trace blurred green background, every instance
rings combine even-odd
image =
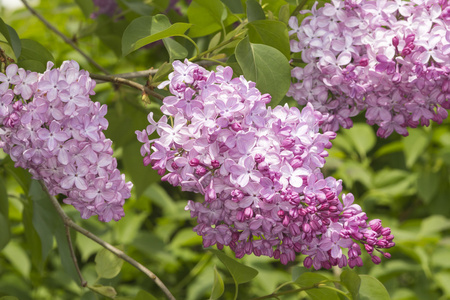
[[[446,119],[442,125],[433,124],[428,128],[411,129],[408,138],[393,134],[387,139],[376,138],[375,129],[364,123],[363,115],[358,117],[352,129],[339,131],[325,166],[325,174],[342,179],[346,193],[351,191],[370,219],[381,218],[384,226],[390,226],[395,237],[396,246],[389,251],[392,255],[391,260],[383,259],[381,265],[374,265],[368,256],[364,256],[364,267],[354,269],[359,274],[368,274],[377,278],[384,284],[393,300],[430,299],[450,299],[450,122]],[[146,116],[151,111],[160,116],[158,100],[151,99],[151,104],[145,104],[139,91],[102,82],[96,88],[96,94],[92,99],[108,105],[109,128],[105,135],[112,139],[119,167],[134,184],[132,197],[125,204],[126,216],[118,222],[101,223],[95,217],[84,221],[72,206],[63,205],[64,210],[80,225],[121,249],[157,274],[178,299],[208,299],[214,282],[215,265],[225,284],[225,293],[221,299],[232,299],[234,294],[233,280],[227,270],[211,251],[202,248],[201,239],[191,230],[196,223],[184,209],[188,198],[201,200],[201,196],[187,193],[160,181],[160,177],[149,168],[143,167],[139,149],[141,145],[136,139],[134,131],[144,129],[147,124]],[[64,227],[37,183],[33,183],[26,171],[14,168],[12,161],[0,151],[0,225],[0,244],[7,244],[0,252],[0,296],[14,296],[21,300],[36,299],[103,299],[99,295],[79,286],[68,252],[64,247]],[[121,56],[121,40],[124,29],[136,17],[165,12],[172,22],[187,22],[187,4],[182,0],[175,6],[181,14],[173,9],[166,10],[169,5],[169,0],[141,1],[120,1],[121,12],[113,17],[101,15],[96,19],[89,18],[95,8],[91,0],[64,1],[63,0],[33,2],[34,7],[50,22],[112,74],[124,73],[157,68],[171,59],[161,43],[140,49],[125,57]],[[96,283],[114,287],[121,298],[129,299],[162,299],[163,295],[151,280],[125,262],[119,274],[109,279],[97,277],[95,258],[101,247],[80,234],[71,232],[82,273],[90,284]],[[20,38],[39,42],[53,56],[56,66],[68,59],[76,60],[82,68],[94,73],[101,73],[69,45],[65,43],[23,7],[12,10],[2,6],[0,18],[17,31]],[[250,256],[240,261],[260,271],[255,279],[240,286],[239,300],[270,294],[278,285],[290,280],[294,274],[304,271],[300,260],[285,266],[270,258]],[[296,1],[269,0],[260,2],[266,13],[279,17],[281,6],[290,4],[291,11],[296,7]],[[195,39],[199,46],[205,50],[214,34]],[[331,278],[338,277],[341,269],[316,272]],[[193,55],[192,45],[182,39],[175,39]],[[2,48],[13,57],[12,50],[2,42]],[[299,295],[288,295],[281,299],[298,299]],[[145,84],[147,78],[136,78],[138,82]]]

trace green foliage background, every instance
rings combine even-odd
[[[394,300],[433,299],[450,299],[450,121],[412,130],[407,138],[394,134],[387,139],[377,138],[374,130],[360,118],[352,129],[340,131],[328,158],[325,170],[327,175],[343,179],[345,190],[352,193],[370,219],[379,218],[393,230],[396,246],[390,251],[392,259],[383,259],[381,265],[373,265],[368,256],[363,256],[365,267],[355,269],[355,273],[371,275],[380,281]],[[202,199],[198,195],[186,193],[160,181],[160,177],[149,168],[143,167],[134,131],[145,128],[150,110],[160,116],[158,100],[143,98],[141,92],[129,88],[100,83],[92,100],[108,104],[109,129],[106,134],[112,140],[119,167],[134,184],[133,195],[125,204],[126,217],[115,223],[102,223],[94,218],[83,220],[72,206],[63,205],[64,211],[80,225],[121,249],[156,273],[178,299],[233,298],[239,282],[239,300],[271,294],[280,284],[293,280],[299,286],[329,278],[339,280],[342,270],[306,272],[300,261],[284,266],[271,258],[246,256],[234,270],[222,255],[201,247],[201,239],[191,230],[195,223],[184,209],[188,199]],[[237,74],[245,74],[248,79],[259,80],[261,86],[286,75],[287,69],[266,70],[257,64],[259,53],[273,53],[287,64],[288,49],[285,42],[285,23],[300,1],[269,0],[255,1],[224,0],[227,14],[214,10],[220,1],[195,0],[189,7],[181,0],[177,5],[182,15],[172,10],[166,12],[169,29],[149,29],[141,35],[126,35],[130,42],[124,42],[122,37],[129,24],[142,22],[166,10],[169,0],[140,1],[120,0],[122,13],[114,18],[101,15],[95,20],[88,18],[95,8],[90,0],[41,1],[35,8],[49,21],[112,74],[118,74],[160,67],[176,58],[193,57],[199,54],[188,38],[184,38],[185,27],[191,27],[188,36],[195,41],[201,52],[214,48],[235,28],[231,24],[246,18],[253,23],[247,27],[247,39],[233,41],[208,58],[227,59]],[[99,294],[114,296],[105,286],[113,286],[117,294],[114,299],[163,299],[163,294],[150,279],[129,265],[108,254],[98,245],[81,235],[71,232],[81,270],[92,289],[80,287],[69,253],[63,224],[38,184],[32,181],[26,171],[14,168],[12,161],[0,151],[0,299],[58,299],[104,299]],[[2,9],[1,18],[16,31],[22,42],[22,53],[19,62],[37,69],[45,67],[44,61],[53,56],[56,66],[71,58],[92,73],[101,73],[69,45],[64,42],[24,8],[13,11]],[[386,295],[374,296],[384,290],[362,276],[363,282],[359,299],[386,299]],[[315,299],[345,299],[342,295],[319,289],[324,294],[298,293],[285,295],[281,299],[299,299],[306,296]],[[138,49],[139,39],[163,31],[164,42]],[[342,282],[350,279],[349,294],[356,279],[344,268]],[[1,47],[12,57],[17,57],[4,36]],[[245,267],[256,269],[259,273],[253,278]],[[284,86],[276,97],[283,104]],[[170,26],[176,22],[188,24],[176,28]],[[254,57],[246,57],[249,48],[253,48]],[[261,74],[275,74],[273,78],[261,78]],[[138,83],[145,84],[148,78],[137,78]],[[254,65],[247,64],[248,59],[255,61]],[[123,57],[122,50],[131,53]],[[241,271],[244,277],[235,279]]]

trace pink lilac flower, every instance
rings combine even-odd
[[[291,39],[290,43],[292,52],[299,53],[304,64],[293,69],[291,76],[295,78],[287,95],[293,97],[301,106],[311,102],[314,108],[328,116],[323,125],[325,130],[337,131],[339,127],[348,128],[352,126],[352,117],[365,110],[368,124],[379,126],[377,134],[384,138],[395,132],[407,136],[407,128],[421,125],[428,126],[431,120],[440,123],[447,117],[446,109],[450,108],[450,94],[447,86],[450,73],[450,42],[449,38],[450,20],[449,16],[450,6],[449,1],[431,0],[419,0],[415,1],[395,0],[372,1],[368,0],[334,0],[319,9],[315,3],[312,9],[300,12],[307,15],[299,25],[297,17],[292,17],[289,21]]]
[[[94,94],[95,81],[90,78],[88,72],[80,69],[75,61],[65,61],[60,68],[52,69],[53,63],[48,63],[47,71],[42,74],[27,71],[12,64],[6,68],[6,74],[0,74],[0,135],[0,146],[12,159],[17,167],[27,168],[35,180],[43,180],[52,195],[62,194],[67,197],[62,201],[78,209],[84,219],[96,214],[101,221],[119,220],[124,215],[123,206],[125,199],[130,197],[132,182],[125,182],[125,178],[117,169],[117,161],[112,156],[111,141],[104,136],[103,131],[109,126],[105,117],[107,106],[91,101],[90,96]]]
[[[145,165],[149,165],[161,175],[163,180],[186,191],[192,191],[204,195],[204,202],[188,201],[186,208],[197,221],[194,231],[203,238],[203,247],[215,245],[219,248],[229,246],[239,258],[252,253],[258,256],[263,255],[279,259],[284,264],[294,260],[298,254],[308,255],[304,261],[306,267],[325,268],[362,265],[359,243],[368,249],[375,262],[380,263],[376,251],[388,256],[382,249],[393,247],[393,235],[378,222],[367,223],[368,218],[358,205],[353,204],[353,194],[342,195],[343,203],[338,199],[342,189],[342,182],[331,177],[324,178],[321,169],[336,133],[328,131],[320,134],[319,130],[328,117],[316,110],[309,104],[302,110],[285,105],[272,108],[266,106],[270,99],[270,95],[260,93],[253,82],[249,82],[243,77],[232,78],[232,68],[219,66],[215,72],[210,72],[192,62],[173,62],[174,72],[158,88],[168,87],[172,94],[164,99],[161,109],[164,115],[157,123],[150,112],[148,119],[151,125],[141,131],[136,131],[138,140],[143,143],[141,154]],[[178,101],[185,101],[184,97],[199,103],[191,113],[177,105]],[[149,135],[154,136],[155,128],[158,138],[150,139]],[[95,186],[101,193],[101,186]],[[93,197],[89,189],[89,198]]]

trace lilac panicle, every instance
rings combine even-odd
[[[234,78],[232,68],[219,66],[215,72],[210,72],[194,63],[175,61],[168,81],[162,83],[159,88],[167,86],[172,95],[165,98],[161,110],[164,116],[157,122],[151,112],[148,117],[150,125],[142,131],[136,131],[138,140],[143,143],[141,150],[145,165],[149,165],[161,175],[163,180],[186,191],[192,191],[204,195],[204,202],[188,201],[186,208],[197,221],[194,231],[203,238],[204,248],[215,244],[219,248],[229,246],[239,259],[247,254],[263,255],[279,259],[284,264],[294,260],[298,254],[308,255],[304,261],[306,267],[329,268],[334,265],[351,267],[362,265],[360,243],[378,263],[375,253],[394,246],[393,237],[378,221],[367,222],[368,218],[358,205],[353,204],[353,194],[342,195],[343,203],[339,198],[342,188],[341,180],[323,176],[321,170],[336,133],[329,131],[320,134],[319,130],[327,117],[308,104],[303,110],[288,106],[266,107],[271,95],[260,93],[253,82],[247,81],[243,76]]]
[[[291,51],[300,54],[305,66],[293,68],[292,75],[295,79],[288,93],[302,105],[310,103],[320,112],[330,114],[324,124],[324,129],[335,131],[341,127],[349,129],[352,125],[352,117],[365,110],[367,124],[379,126],[377,134],[382,137],[387,137],[395,131],[404,136],[408,135],[407,127],[415,128],[420,125],[428,126],[431,120],[440,123],[448,116],[446,109],[450,108],[449,76],[450,72],[450,5],[449,1],[433,0],[416,0],[412,1],[398,0],[375,1],[363,0],[334,0],[317,9],[317,3],[313,5],[312,9],[300,12],[307,15],[299,25],[296,17],[290,18]]]
[[[108,122],[104,117],[107,111],[107,107],[91,100],[89,96],[94,95],[95,82],[90,77],[87,71],[81,70],[75,61],[64,61],[60,68],[52,69],[53,63],[49,62],[46,70],[43,74],[27,71],[12,64],[7,67],[5,74],[0,73],[0,132],[0,146],[12,159],[17,167],[27,168],[35,180],[43,180],[52,195],[62,194],[66,196],[63,201],[79,210],[82,218],[88,218],[93,215],[98,215],[99,220],[106,222],[119,219],[124,216],[123,206],[125,199],[130,198],[131,182],[125,182],[125,178],[117,168],[117,161],[112,156],[111,140],[107,139],[103,133],[108,126]]]

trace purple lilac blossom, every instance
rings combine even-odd
[[[113,151],[111,147],[112,143],[102,132],[108,128],[108,122],[104,117],[107,111],[107,106],[91,100],[89,96],[94,95],[95,82],[90,77],[87,71],[81,70],[75,61],[64,61],[60,68],[52,69],[53,63],[49,62],[46,70],[43,74],[27,71],[12,64],[7,67],[5,74],[0,74],[0,112],[0,146],[11,158],[17,167],[27,168],[35,180],[43,180],[52,195],[62,194],[66,196],[63,201],[74,206],[81,214],[81,218],[88,218],[93,215],[98,215],[99,220],[106,222],[119,219],[124,216],[123,206],[125,199],[130,198],[131,182],[125,182],[125,176],[118,171],[116,159],[112,157]]]
[[[150,165],[162,176],[162,180],[181,187],[185,191],[192,191],[204,195],[204,202],[188,201],[186,208],[197,221],[194,231],[203,238],[203,247],[215,245],[219,248],[229,246],[239,259],[246,254],[264,255],[278,259],[284,264],[294,260],[297,254],[307,255],[304,261],[305,267],[328,268],[335,266],[362,266],[360,243],[376,263],[380,262],[377,252],[389,257],[382,249],[394,246],[389,228],[383,228],[379,220],[367,222],[368,218],[359,205],[353,203],[353,194],[342,195],[343,203],[338,198],[342,190],[342,182],[331,177],[325,178],[321,170],[328,154],[326,149],[331,147],[330,141],[337,135],[331,131],[320,133],[319,128],[328,117],[315,110],[310,103],[302,110],[285,105],[272,108],[265,106],[272,98],[267,94],[261,94],[253,82],[248,81],[243,77],[232,78],[233,72],[230,67],[217,67],[217,72],[211,72],[186,60],[184,64],[178,60],[173,63],[174,71],[158,88],[168,87],[172,95],[165,98],[161,110],[164,116],[155,122],[152,112],[148,116],[149,125],[143,131],[136,131],[138,140],[143,143],[141,150],[145,165]]]
[[[352,117],[365,110],[365,116],[369,125],[379,125],[378,136],[386,137],[395,131],[404,136],[408,135],[407,127],[415,128],[419,125],[428,126],[432,120],[440,124],[448,115],[446,109],[450,108],[449,76],[450,72],[450,2],[441,0],[416,0],[412,1],[396,0],[335,0],[318,9],[316,2],[311,9],[300,12],[307,15],[299,25],[296,17],[290,18],[291,52],[300,53],[305,66],[292,69],[292,75],[295,79],[288,93],[302,106],[310,102],[317,111],[329,114],[323,129],[337,131],[340,127],[347,128],[352,127]]]

